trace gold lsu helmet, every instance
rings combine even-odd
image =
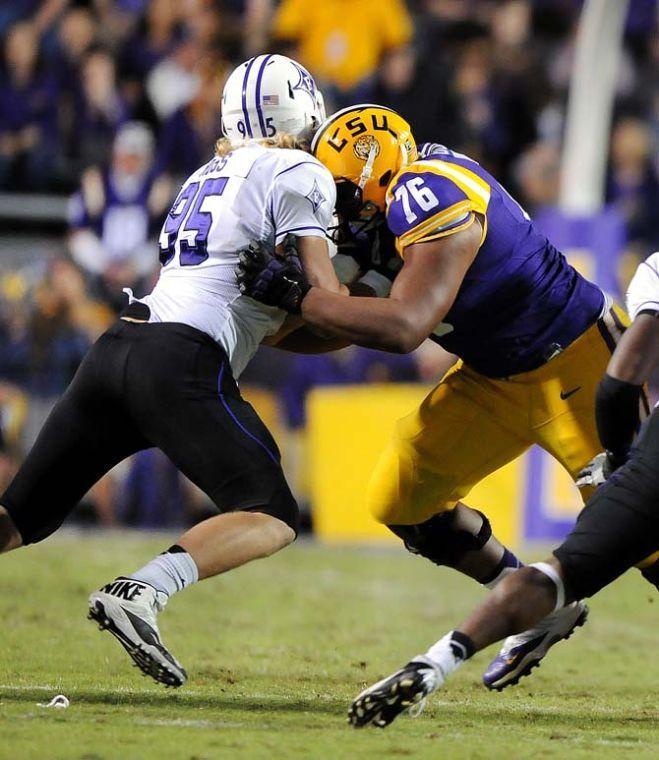
[[[397,113],[389,108],[372,104],[362,104],[343,109],[326,119],[314,136],[311,145],[311,153],[330,170],[337,185],[337,211],[351,220],[358,218],[365,212],[384,211],[386,190],[392,179],[399,171],[417,158],[417,148],[408,123]]]

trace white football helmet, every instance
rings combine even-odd
[[[234,142],[252,138],[260,139],[273,136],[279,132],[299,135],[303,130],[317,126],[325,119],[325,110],[323,97],[309,72],[297,62],[283,55],[270,54],[256,56],[240,65],[231,73],[224,87],[222,98],[222,127],[224,135]]]

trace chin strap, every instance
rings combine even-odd
[[[558,573],[553,566],[545,562],[537,562],[529,565],[545,575],[552,580],[556,587],[556,604],[554,611],[561,609],[565,604],[565,590],[563,581]]]
[[[360,190],[363,190],[366,184],[372,178],[374,162],[378,151],[377,143],[373,142],[370,148],[368,157],[361,174],[358,184]]]

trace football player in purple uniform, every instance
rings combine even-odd
[[[369,724],[384,728],[399,714],[413,706],[420,709],[428,694],[441,687],[449,675],[476,652],[505,637],[514,635],[536,625],[546,615],[576,600],[592,596],[656,549],[659,542],[659,411],[655,408],[636,444],[632,446],[639,423],[639,400],[644,384],[659,365],[659,252],[640,265],[628,291],[628,311],[635,320],[620,342],[599,385],[596,404],[596,420],[604,452],[597,455],[581,474],[578,482],[600,487],[580,514],[574,530],[548,559],[509,575],[457,629],[450,631],[423,655],[416,657],[396,673],[362,692],[354,701],[348,719],[355,728]],[[659,581],[655,568],[654,582]]]
[[[600,450],[594,413],[596,388],[627,322],[623,312],[611,304],[600,289],[577,273],[497,180],[472,159],[436,144],[425,144],[418,153],[409,125],[391,109],[367,105],[344,109],[325,121],[312,140],[311,152],[329,168],[337,184],[337,212],[344,223],[341,234],[355,242],[374,231],[378,238],[379,280],[371,278],[378,295],[386,295],[389,275],[385,236],[392,233],[403,264],[387,298],[348,297],[308,286],[292,255],[280,261],[261,246],[254,246],[241,257],[243,292],[270,303],[291,302],[312,329],[359,345],[397,352],[410,352],[428,337],[461,358],[414,412],[400,421],[371,478],[368,504],[375,518],[396,533],[412,553],[457,569],[492,589],[522,563],[494,537],[487,515],[462,502],[475,484],[537,443],[552,455],[575,477]],[[554,612],[528,630],[508,639],[483,676],[487,688],[500,689],[515,683],[543,658],[550,647],[586,621],[587,607],[577,600]],[[581,493],[586,499],[593,489],[585,485]],[[376,226],[385,212],[387,225]]]

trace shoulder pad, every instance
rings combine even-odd
[[[401,171],[393,180],[387,194],[387,216],[390,229],[399,239],[399,247],[403,248],[422,239],[432,239],[458,231],[473,220],[473,212],[486,215],[490,197],[490,187],[485,181],[473,172],[458,165],[440,160],[423,160],[415,162]]]

